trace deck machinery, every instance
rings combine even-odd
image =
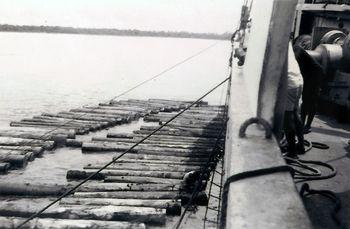
[[[323,84],[320,99],[320,112],[328,112],[332,111],[331,115],[336,115],[339,121],[350,121],[350,37],[349,33],[350,29],[350,0],[300,0],[297,6],[294,29],[294,38],[298,39],[309,49],[307,52],[322,64],[326,72],[326,76],[323,80]]]

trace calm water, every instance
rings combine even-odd
[[[180,61],[217,42],[212,40],[133,37],[99,36],[48,34],[12,33],[0,33],[0,128],[6,128],[11,120],[17,120],[39,114],[43,112],[57,112],[80,106],[106,101],[144,80],[149,78]],[[193,59],[155,80],[123,97],[144,99],[153,98],[195,100],[217,83],[226,78],[228,57],[230,49],[229,42],[222,42]],[[5,177],[10,180],[18,182],[45,183],[66,183],[65,173],[70,169],[81,169],[88,163],[99,161],[105,163],[112,159],[113,153],[83,155],[80,149],[63,148],[50,152],[46,152],[42,158],[37,158],[24,169],[14,170]],[[128,125],[118,126],[108,131],[121,132],[131,132],[144,124],[141,120]],[[226,87],[221,87],[206,99],[213,104],[223,102]],[[80,137],[87,140],[96,135],[105,136],[107,130]]]
[[[16,120],[45,112],[56,112],[108,100],[127,89],[175,64],[212,44],[218,42],[213,40],[164,38],[101,36],[52,34],[9,33],[0,33],[0,126],[7,125],[10,120]],[[219,44],[186,63],[165,74],[160,78],[128,94],[123,98],[134,98],[145,99],[152,98],[185,99],[194,100],[214,85],[226,77],[228,57],[230,49],[229,42],[220,40]],[[207,100],[212,103],[220,103],[223,99],[223,89],[219,89],[211,96]]]

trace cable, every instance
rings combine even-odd
[[[95,172],[90,175],[82,181],[72,188],[64,193],[55,200],[46,206],[36,213],[31,216],[23,222],[16,227],[17,229],[20,228],[28,222],[40,215],[42,213],[50,207],[59,201],[63,198],[72,193],[89,180],[93,177],[98,174],[103,170],[107,168],[107,167],[115,162],[119,159],[126,154],[131,151],[140,144],[142,143],[154,134],[164,127],[183,113],[193,106],[199,102],[208,95],[227,81],[229,80],[229,77],[224,80],[211,89],[206,93],[198,99],[192,103],[183,110],[178,113],[171,118],[169,120],[153,131],[145,137],[136,143],[128,149],[105,165]]]
[[[155,79],[159,77],[165,73],[171,70],[201,54],[211,48],[217,45],[220,41],[219,41],[205,48],[194,54],[175,64],[171,66],[152,77],[142,82],[127,90],[116,96],[108,101],[110,103],[116,99],[124,95],[141,86],[150,81]],[[45,136],[47,136],[51,133],[72,122],[86,115],[86,112],[82,114],[77,116],[66,122],[65,122],[58,126],[44,133],[43,135],[39,136],[38,140],[43,140]],[[20,145],[16,148],[8,151],[8,155],[9,154],[20,147],[22,146]],[[31,143],[38,139],[32,139],[34,140],[28,142],[29,145]],[[90,110],[93,111],[98,109],[94,108]]]
[[[154,76],[153,76],[150,78],[145,80],[129,89],[121,93],[110,100],[110,102],[112,102],[116,99],[122,96],[139,87],[146,83],[155,79],[159,77],[165,73],[188,61],[189,60],[197,56],[211,48],[217,45],[220,41],[219,41],[194,54],[179,62],[167,68]]]

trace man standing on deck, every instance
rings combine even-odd
[[[324,77],[324,70],[322,66],[304,50],[304,48],[298,45],[293,46],[296,59],[298,61],[303,78],[304,82],[302,97],[301,113],[301,117],[304,128],[304,133],[309,133],[311,128],[311,124],[316,113],[318,97],[319,97],[321,84]],[[306,125],[304,124],[306,120]]]
[[[288,49],[288,59],[287,94],[287,100],[285,109],[284,120],[284,130],[286,138],[288,145],[288,152],[285,156],[292,157],[297,157],[297,154],[301,154],[305,153],[304,145],[303,130],[303,126],[300,118],[298,114],[298,110],[299,102],[302,92],[303,80],[298,63],[296,59],[293,50],[291,42]],[[296,145],[295,139],[296,135],[298,139],[298,143]]]

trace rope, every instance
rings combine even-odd
[[[157,74],[145,80],[129,89],[112,98],[110,101],[111,102],[112,102],[116,99],[143,85],[159,77],[165,73],[190,60],[206,51],[211,48],[217,45],[220,41],[219,41],[207,47],[192,55],[177,63],[169,67]]]
[[[128,149],[105,165],[95,172],[90,175],[82,181],[72,188],[64,193],[56,199],[36,213],[31,216],[23,222],[16,227],[16,228],[20,228],[28,222],[37,217],[46,210],[53,205],[59,201],[63,198],[72,193],[76,190],[82,185],[88,181],[93,177],[98,174],[109,166],[118,160],[123,156],[131,151],[140,144],[142,143],[157,132],[167,125],[175,119],[193,106],[200,102],[200,101],[208,95],[227,81],[230,79],[228,78],[227,78],[221,82],[211,89],[198,99],[192,103],[187,107],[175,115],[166,122],[159,127],[152,131],[152,132],[136,143]]]
[[[175,64],[169,67],[157,74],[146,80],[142,82],[123,92],[109,100],[107,101],[110,103],[114,101],[116,99],[128,93],[145,84],[148,82],[153,80],[159,77],[165,73],[168,72],[173,69],[198,56],[213,47],[217,45],[220,41],[219,41],[201,50],[194,54]],[[76,117],[66,122],[65,122],[58,126],[46,132],[38,138],[39,140],[44,139],[44,137],[66,125],[71,123],[77,119],[78,119],[88,114],[84,113]],[[9,154],[20,147],[22,146],[20,145],[16,148],[8,151],[8,155]],[[35,141],[37,139],[34,139],[30,141],[27,143],[29,144]],[[96,110],[98,108],[93,108],[92,111]]]
[[[291,172],[293,175],[293,170],[290,166],[284,165],[273,167],[247,171],[235,174],[227,178],[223,187],[222,200],[221,215],[220,224],[220,228],[225,228],[226,217],[227,203],[230,184],[237,181],[248,178],[265,175],[271,174],[279,172]]]
[[[325,197],[329,199],[335,203],[334,207],[331,213],[331,217],[340,228],[344,228],[344,226],[342,222],[338,217],[337,215],[338,213],[341,209],[341,202],[338,196],[333,192],[329,190],[316,190],[310,189],[310,187],[308,183],[304,183],[301,187],[300,192],[300,196],[304,198],[308,196],[317,194]]]

